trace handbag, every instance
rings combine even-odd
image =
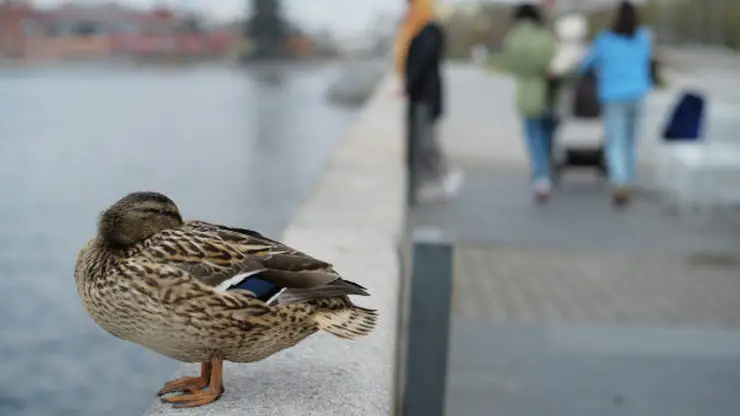
[[[705,107],[705,99],[701,94],[694,92],[684,92],[681,96],[672,113],[666,123],[663,133],[663,139],[666,141],[694,141],[701,139],[704,119]]]
[[[576,118],[592,119],[601,117],[601,105],[598,98],[598,86],[596,76],[592,70],[577,79],[573,86],[572,103],[571,101],[572,109],[571,114]]]

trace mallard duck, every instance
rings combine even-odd
[[[76,285],[84,307],[98,325],[116,337],[136,343],[173,359],[189,363],[201,363],[200,376],[171,380],[157,394],[182,392],[162,399],[178,407],[195,407],[216,401],[223,391],[222,368],[224,360],[240,363],[256,362],[295,345],[320,330],[345,339],[354,339],[369,334],[376,325],[377,311],[354,305],[347,295],[370,296],[365,288],[353,282],[342,279],[329,263],[314,258],[254,231],[197,221],[184,221],[176,204],[163,194],[154,192],[136,192],[123,197],[100,215],[97,233],[79,253],[75,270]]]

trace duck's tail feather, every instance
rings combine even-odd
[[[374,330],[377,322],[377,311],[356,306],[344,309],[323,311],[316,313],[313,319],[321,330],[328,332],[340,338],[347,339],[355,339],[367,335]]]
[[[365,288],[353,282],[341,279],[338,279],[328,284],[323,286],[308,288],[288,288],[282,291],[272,303],[282,305],[300,302],[337,297],[341,297],[350,295],[369,296],[369,294]]]

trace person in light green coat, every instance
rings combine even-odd
[[[502,62],[504,69],[515,77],[517,85],[516,104],[518,112],[523,119],[526,143],[532,171],[531,177],[537,202],[546,202],[551,188],[550,173],[550,149],[554,127],[554,123],[550,115],[550,106],[548,88],[548,69],[557,51],[557,39],[544,24],[540,12],[534,4],[523,4],[517,7],[514,17],[515,24],[504,40]]]

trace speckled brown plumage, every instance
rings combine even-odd
[[[97,235],[79,252],[75,272],[77,288],[85,309],[104,330],[122,339],[134,342],[178,361],[202,363],[202,377],[181,379],[169,383],[159,393],[185,389],[190,393],[166,400],[182,406],[202,405],[217,399],[221,393],[221,360],[244,363],[258,361],[297,343],[322,329],[341,338],[352,339],[366,335],[374,329],[377,312],[353,305],[347,295],[369,295],[363,287],[341,278],[330,265],[253,231],[194,221],[184,223],[175,204],[161,193],[137,192],[122,198],[101,215]],[[251,273],[286,288],[268,305],[247,290],[221,291],[216,287],[243,273]]]

